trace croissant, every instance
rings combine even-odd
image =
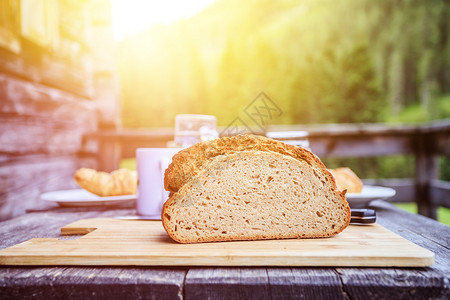
[[[136,194],[137,188],[137,175],[136,171],[131,171],[127,169],[119,169],[109,173],[87,168],[81,168],[76,171],[74,175],[74,179],[81,188],[99,196],[112,196]]]
[[[336,184],[339,190],[343,190],[346,189],[348,193],[361,193],[363,187],[363,183],[359,177],[349,168],[345,167],[340,167],[342,168],[333,169],[329,169],[330,173],[332,174],[336,181]]]

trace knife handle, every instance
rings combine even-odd
[[[375,223],[376,221],[376,214],[375,210],[371,209],[351,209],[351,218],[350,223],[353,224],[368,224]]]

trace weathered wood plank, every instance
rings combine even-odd
[[[89,167],[96,167],[96,161],[91,158],[77,158],[76,156],[32,155],[27,156],[0,156],[2,162],[0,166],[0,220],[4,220],[10,218],[23,214],[28,209],[34,209],[47,206],[49,204],[39,199],[40,194],[44,192],[63,189],[78,188],[73,179],[73,175],[76,169],[84,166]]]
[[[55,122],[45,118],[44,119],[32,117],[14,116],[5,116],[0,115],[0,152],[7,153],[15,155],[20,154],[47,153],[54,154],[75,154],[83,149],[82,137],[85,132],[93,129],[89,126],[78,125],[78,121],[72,123],[69,119],[67,122]],[[85,115],[80,114],[79,118],[90,122],[89,118]]]
[[[346,299],[345,291],[342,290],[341,282],[338,275],[332,269],[320,268],[219,268],[191,268],[186,276],[185,289],[185,293],[186,299]]]
[[[448,299],[450,293],[448,281],[442,274],[422,269],[388,269],[358,268],[339,268],[337,271],[342,279],[343,287],[350,299]]]
[[[173,129],[162,128],[157,130],[128,129],[110,130],[103,130],[99,132],[85,135],[84,138],[85,143],[98,142],[98,153],[99,169],[101,170],[110,172],[118,168],[119,164],[121,158],[136,158],[136,148],[163,148],[167,146],[167,142],[173,139]]]
[[[431,196],[433,203],[434,203],[439,206],[443,206],[447,208],[450,208],[450,182],[438,180],[432,180],[431,183],[430,190]]]
[[[434,154],[438,154],[450,156],[450,130],[447,130],[442,132],[434,134],[433,143],[432,147],[433,146],[432,150]]]
[[[311,137],[320,136],[345,136],[352,135],[356,136],[373,135],[397,135],[410,134],[415,132],[420,127],[416,125],[407,125],[403,124],[395,125],[387,125],[384,123],[357,123],[335,124],[330,123],[328,124],[306,124],[284,125],[271,125],[267,127],[266,131],[307,131]]]
[[[95,108],[91,101],[68,92],[37,83],[10,76],[0,72],[0,95],[2,100],[0,103],[0,112],[4,114],[16,114],[32,116],[51,117],[56,121],[63,121],[69,118],[69,120],[76,118],[71,114],[87,111],[93,111]]]
[[[118,142],[100,141],[99,146],[98,157],[97,157],[99,165],[99,170],[106,172],[111,172],[118,169],[119,167],[122,154],[121,150],[121,146]],[[134,153],[131,157],[136,157],[135,151]]]
[[[0,294],[2,299],[128,299],[183,299],[183,286],[186,270],[180,269],[167,269],[123,268],[99,268],[91,267],[87,268],[75,267],[66,268],[56,267],[52,268],[12,268],[2,271],[0,278]]]
[[[190,268],[186,276],[185,285],[185,299],[270,299],[269,285],[266,268]]]
[[[379,186],[388,187],[392,188],[396,190],[396,194],[392,197],[385,201],[392,202],[414,202],[415,198],[415,190],[414,179],[410,178],[406,178],[404,179],[363,179],[363,183],[366,185]]]
[[[437,179],[438,171],[437,157],[432,152],[431,148],[433,141],[429,135],[419,134],[414,137],[415,165],[415,187],[416,191],[415,196],[416,196],[415,201],[417,204],[419,213],[430,218],[437,219],[437,205],[432,201],[430,189],[431,183],[430,185],[431,180]]]
[[[89,101],[80,98],[69,93],[64,92],[38,84],[28,82],[0,74],[0,120],[0,152],[16,154],[26,154],[39,152],[44,153],[76,153],[82,148],[82,136],[97,129],[97,119],[94,105]]]
[[[416,190],[415,187],[414,179],[410,178],[403,179],[363,179],[364,184],[388,187],[392,188],[396,190],[396,195],[386,200],[388,202],[414,202]],[[437,206],[442,206],[450,208],[450,182],[435,179],[430,181],[430,196],[433,203]]]
[[[71,62],[65,57],[58,57],[53,53],[50,52],[22,39],[21,51],[20,54],[15,54],[0,47],[0,72],[24,79],[28,81],[41,83],[45,85],[56,87],[57,89],[70,92],[85,98],[91,98],[93,93],[92,86],[92,72],[89,59],[84,53],[79,53],[77,59],[79,61]],[[59,53],[64,53],[69,57],[72,53],[70,47],[77,47],[76,42],[63,41],[63,46]]]
[[[348,299],[345,291],[342,287],[341,281],[337,273],[333,269],[321,268],[267,268],[267,274],[269,279],[270,299]]]
[[[412,139],[411,136],[405,135],[372,135],[350,136],[331,136],[333,135],[318,137],[320,136],[310,136],[309,139],[311,150],[318,156],[347,157],[363,157],[372,156],[391,155],[400,153],[405,154],[413,153]]]
[[[195,268],[190,270],[186,276],[185,291],[186,299],[326,299],[361,299],[367,297],[371,299],[399,299],[413,297],[435,299],[445,299],[449,292],[448,280],[445,279],[445,274],[432,270],[419,268],[415,269],[369,268],[338,268],[335,273],[334,269],[318,268],[267,268],[267,279],[263,270],[253,268],[251,272],[244,268]]]
[[[323,124],[319,125],[288,125],[270,126],[269,131],[285,131],[304,130],[308,132],[311,148],[316,155],[321,156],[336,156],[340,157],[361,156],[374,156],[396,154],[409,154],[414,153],[414,138],[417,133],[421,131],[421,127],[404,125],[398,126],[389,126],[381,124]],[[162,128],[160,129],[129,129],[114,131],[102,131],[89,137],[94,139],[98,139],[103,141],[116,142],[123,145],[122,153],[122,157],[129,157],[129,155],[134,153],[135,149],[138,145],[149,147],[164,147],[168,141],[173,140],[173,128]],[[435,124],[434,130],[439,130],[439,141],[436,143],[445,143],[449,137],[447,126],[450,128],[450,122],[443,122],[443,124]],[[425,133],[432,133],[429,128],[425,125],[424,129]],[[219,127],[219,132],[225,128]]]

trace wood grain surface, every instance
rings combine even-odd
[[[434,253],[420,247],[377,224],[366,226],[351,225],[342,233],[331,238],[317,239],[297,239],[187,244],[179,244],[170,239],[164,230],[160,221],[144,221],[122,220],[107,218],[93,218],[80,220],[61,228],[62,235],[85,235],[77,239],[51,238],[35,238],[9,248],[0,251],[0,265],[99,265],[170,266],[351,266],[355,267],[372,266],[423,267],[434,264]]]
[[[383,201],[374,201],[370,206],[377,211],[377,222],[397,234],[435,253],[435,264],[429,267],[407,268],[385,267],[218,267],[207,266],[203,267],[93,266],[0,266],[0,299],[137,299],[141,298],[154,299],[323,299],[450,299],[450,250],[448,246],[450,241],[450,228],[433,220],[402,211]],[[61,238],[60,228],[76,220],[99,217],[106,218],[136,214],[133,208],[109,208],[105,207],[75,208],[56,207],[49,210],[41,211],[36,210],[25,215],[0,223],[0,248],[6,248],[38,236],[44,238]]]
[[[73,175],[76,169],[83,167],[90,167],[94,168],[97,166],[96,162],[93,158],[68,155],[49,155],[43,154],[12,156],[0,155],[0,220],[4,220],[25,214],[27,210],[31,209],[48,208],[57,204],[51,203],[39,199],[42,193],[52,191],[79,188],[73,179]]]

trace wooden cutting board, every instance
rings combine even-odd
[[[83,219],[61,228],[61,235],[84,235],[78,239],[68,240],[53,238],[36,238],[8,248],[0,250],[0,265],[122,265],[213,266],[393,266],[420,267],[432,265],[434,261],[434,254],[397,235],[377,224],[363,226],[351,225],[339,235],[329,238],[226,242],[193,244],[179,244],[170,239],[164,230],[160,221],[146,221],[107,219]]]

